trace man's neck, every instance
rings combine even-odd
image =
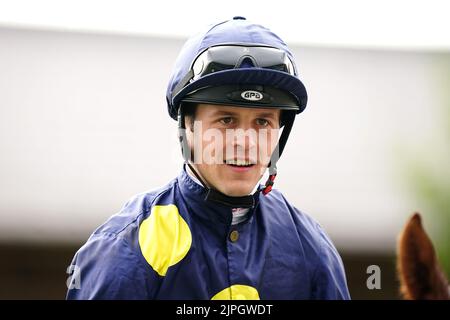
[[[247,208],[232,208],[232,225],[235,225],[242,222],[246,220],[248,213],[249,209]],[[195,175],[192,171],[189,166],[186,166],[186,170],[191,179],[196,183],[201,186],[203,186]],[[259,186],[259,184],[258,183],[254,189],[252,194],[256,191]]]

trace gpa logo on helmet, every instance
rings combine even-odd
[[[241,93],[241,97],[246,100],[253,101],[258,101],[262,99],[263,99],[263,94],[260,92],[252,90],[246,90],[248,91],[244,91]]]

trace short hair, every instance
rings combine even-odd
[[[180,109],[181,107],[185,118],[185,122],[187,118],[189,121],[189,126],[192,132],[193,130],[194,122],[198,104],[197,103],[189,102],[182,102],[180,105]]]
[[[198,103],[188,102],[182,102],[180,107],[183,108],[183,112],[185,116],[195,117],[196,110],[198,105],[196,104]]]

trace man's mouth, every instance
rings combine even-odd
[[[228,165],[235,167],[250,167],[256,164],[255,163],[255,162],[248,160],[241,160],[235,159],[231,159],[229,160],[225,160],[225,163]]]

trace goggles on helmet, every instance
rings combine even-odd
[[[193,76],[190,80],[191,82],[195,81],[205,75],[219,71],[243,67],[254,67],[282,71],[294,76],[297,74],[293,63],[286,52],[277,48],[263,45],[233,44],[231,45],[217,45],[208,48],[198,55],[192,64],[191,68]]]

